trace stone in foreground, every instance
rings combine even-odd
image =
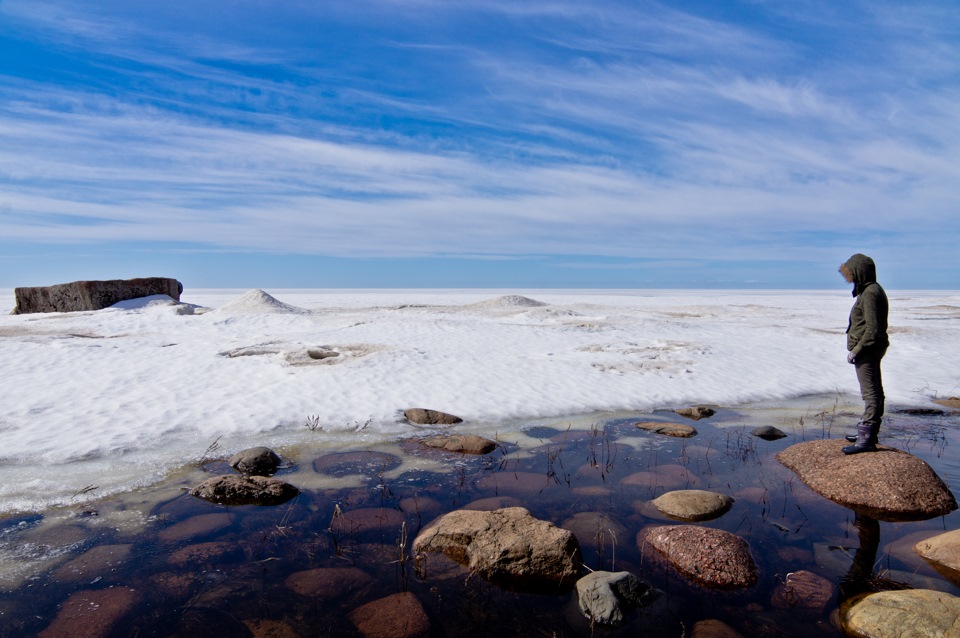
[[[703,521],[719,517],[730,509],[734,502],[733,498],[720,493],[704,490],[677,490],[668,492],[653,500],[652,504],[661,512],[672,518],[689,521]]]
[[[803,611],[815,615],[823,614],[836,593],[836,589],[832,582],[814,573],[805,570],[801,570],[796,572],[788,573],[783,582],[776,587],[771,601],[773,606],[779,609]]]
[[[93,311],[109,307],[122,301],[157,295],[166,295],[179,302],[183,287],[177,279],[154,277],[124,280],[81,281],[42,287],[21,287],[14,290],[16,304],[11,314],[21,314],[51,312]]]
[[[536,519],[525,508],[514,507],[490,511],[459,510],[448,513],[435,521],[415,539],[413,548],[415,554],[441,553],[494,582],[519,589],[534,590],[572,587],[579,576],[581,552],[577,538],[570,532],[557,527],[549,522]]]
[[[960,397],[950,397],[948,398],[935,400],[934,403],[940,404],[946,407],[956,409],[960,409]]]
[[[74,638],[81,636],[88,638],[105,638],[110,635],[118,621],[132,611],[141,598],[135,590],[124,587],[114,587],[108,589],[80,591],[73,594],[61,605],[53,622],[43,631],[37,635],[41,638]]]
[[[927,561],[939,572],[954,584],[960,587],[960,530],[954,530],[919,542],[914,546],[914,550]]]
[[[404,411],[404,416],[412,423],[422,425],[448,425],[461,423],[462,419],[458,416],[435,410],[420,408],[411,408]]]
[[[577,581],[576,586],[580,611],[592,622],[604,624],[620,624],[623,620],[623,607],[639,607],[654,595],[650,588],[632,573],[598,571],[587,575]]]
[[[422,605],[414,594],[409,592],[402,592],[366,604],[352,611],[348,616],[363,638],[415,638],[430,635],[430,622]]]
[[[637,540],[642,552],[644,544],[649,544],[683,575],[698,584],[717,589],[732,589],[749,587],[757,583],[758,573],[747,542],[732,533],[717,529],[688,525],[654,527],[646,533],[640,532]]]
[[[913,455],[894,448],[880,446],[878,451],[848,456],[841,452],[847,442],[840,440],[817,440],[794,445],[776,455],[778,461],[795,472],[806,485],[828,499],[878,519],[887,521],[908,520],[922,520],[946,514],[957,509],[957,502],[948,488],[928,464]]]
[[[209,479],[193,489],[190,494],[198,498],[219,504],[230,505],[275,505],[283,503],[299,494],[299,490],[295,487],[278,479],[256,476],[223,475]]]
[[[634,424],[636,428],[664,435],[682,438],[687,438],[695,436],[698,431],[694,428],[684,424],[653,421],[643,421]]]
[[[960,638],[960,599],[950,594],[931,590],[915,590],[887,591],[854,597],[842,605],[840,616],[841,624],[846,634],[863,638]]]

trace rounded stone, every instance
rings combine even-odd
[[[722,530],[690,525],[657,526],[646,532],[641,531],[636,540],[642,552],[645,544],[649,544],[683,575],[693,581],[705,586],[720,589],[731,589],[748,587],[757,583],[758,573],[747,542],[734,534]]]
[[[281,463],[280,457],[271,449],[264,447],[254,447],[242,451],[235,454],[229,459],[228,464],[237,471],[244,474],[266,476],[271,476],[276,472]]]
[[[664,422],[650,421],[644,421],[633,424],[637,428],[643,430],[674,437],[685,438],[693,437],[697,434],[697,430],[691,426],[685,424]]]
[[[716,518],[727,512],[734,503],[734,499],[726,495],[706,490],[679,490],[668,492],[653,500],[652,504],[661,512],[673,518],[689,521],[703,521]]]
[[[896,638],[907,636],[914,638],[960,638],[960,598],[944,592],[918,589],[912,590],[888,591],[862,595],[846,601],[841,607],[840,620],[845,633],[865,638]]]

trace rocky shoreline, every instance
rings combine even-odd
[[[397,448],[321,453],[256,448],[211,462],[136,498],[54,514],[0,520],[0,636],[202,635],[208,630],[255,637],[323,635],[398,636],[524,634],[534,626],[571,634],[679,636],[831,635],[889,636],[898,627],[911,626],[912,635],[952,635],[948,620],[959,600],[960,548],[954,495],[932,465],[918,456],[916,433],[938,428],[944,445],[957,439],[960,415],[889,415],[889,433],[881,452],[843,459],[839,433],[800,426],[787,415],[773,428],[752,427],[767,414],[721,408],[716,415],[658,413],[598,422],[588,429],[534,428],[522,434],[528,445],[439,431],[401,442]],[[875,569],[879,552],[915,571],[913,579]],[[914,554],[880,545],[895,522],[909,532],[897,541]],[[430,425],[444,427],[440,416],[424,414]],[[843,528],[855,536],[850,544],[836,534]],[[17,544],[28,551],[14,558],[8,548]]]

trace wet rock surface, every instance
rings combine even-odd
[[[313,463],[314,470],[320,473],[333,476],[344,476],[356,474],[373,475],[391,470],[399,466],[402,462],[400,458],[395,455],[384,452],[363,450],[357,451],[328,454],[316,459]]]
[[[526,509],[517,507],[491,511],[457,510],[440,517],[416,538],[413,545],[415,553],[440,552],[488,579],[521,588],[559,587],[572,588],[579,574],[580,547],[575,535],[548,522],[534,518]]]
[[[775,608],[785,610],[797,610],[812,614],[822,614],[833,599],[836,593],[836,588],[832,582],[814,573],[804,570],[786,574],[784,582],[778,585],[774,592],[771,602]]]
[[[349,615],[350,620],[364,638],[414,638],[430,635],[430,622],[422,605],[415,595],[409,592],[404,592],[368,603],[352,611]]]
[[[652,504],[661,512],[671,517],[688,521],[703,521],[719,517],[728,511],[734,503],[734,499],[726,495],[706,490],[678,490],[668,492],[653,500]]]
[[[713,416],[717,413],[713,408],[702,405],[693,406],[675,409],[674,412],[679,415],[694,420],[698,420],[708,418]]]
[[[281,459],[272,449],[265,447],[255,447],[244,450],[233,455],[228,462],[231,467],[242,474],[264,476],[272,476],[281,465]]]
[[[758,572],[747,542],[734,534],[722,530],[690,525],[660,526],[638,534],[637,542],[641,549],[647,544],[659,553],[679,572],[692,581],[705,586],[721,589],[734,589],[752,586],[757,582]]]
[[[864,638],[960,638],[960,598],[942,592],[918,589],[919,590],[890,591],[868,594],[848,601],[841,608],[840,618],[843,628],[848,634]]]
[[[841,440],[817,440],[794,445],[776,455],[776,460],[795,472],[804,483],[824,497],[882,520],[909,520],[929,518],[946,514],[958,508],[955,498],[939,476],[922,460],[910,454],[894,448],[879,446],[879,451],[853,455],[844,455],[841,450],[847,443]]]
[[[953,530],[919,542],[914,547],[915,551],[926,560],[939,572],[956,585],[960,587],[960,530]]]
[[[631,608],[639,607],[654,598],[656,594],[636,576],[629,572],[616,572],[598,571],[587,575],[576,582],[579,607],[582,613],[593,622],[616,625],[623,621],[625,611]]]
[[[762,426],[755,428],[751,431],[751,435],[755,436],[764,440],[771,441],[782,439],[787,437],[787,434],[781,430],[772,426]]]
[[[62,566],[52,574],[52,578],[60,582],[90,582],[98,578],[106,577],[130,558],[132,544],[117,544],[115,545],[102,545],[93,548]]]
[[[480,436],[465,434],[455,434],[453,435],[439,435],[423,439],[421,442],[424,447],[458,453],[477,455],[485,455],[495,450],[498,444],[494,441]]]
[[[140,594],[131,588],[117,587],[107,589],[76,592],[65,601],[51,624],[39,634],[39,638],[76,638],[80,636],[87,638],[105,638],[111,634],[115,624],[132,610],[141,598]]]
[[[224,475],[208,479],[193,489],[190,494],[195,497],[215,503],[226,505],[262,505],[266,506],[284,503],[299,494],[299,489],[279,479],[257,476]]]
[[[685,424],[653,421],[642,421],[634,424],[636,428],[664,435],[682,438],[688,438],[697,435],[697,430],[691,426]]]

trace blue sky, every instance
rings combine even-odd
[[[190,287],[552,287],[843,288],[836,266],[855,251],[875,257],[882,283],[892,288],[960,288],[960,5],[954,0],[905,2],[812,0],[717,2],[446,0],[189,0],[0,0],[0,288],[143,276],[174,276]]]

